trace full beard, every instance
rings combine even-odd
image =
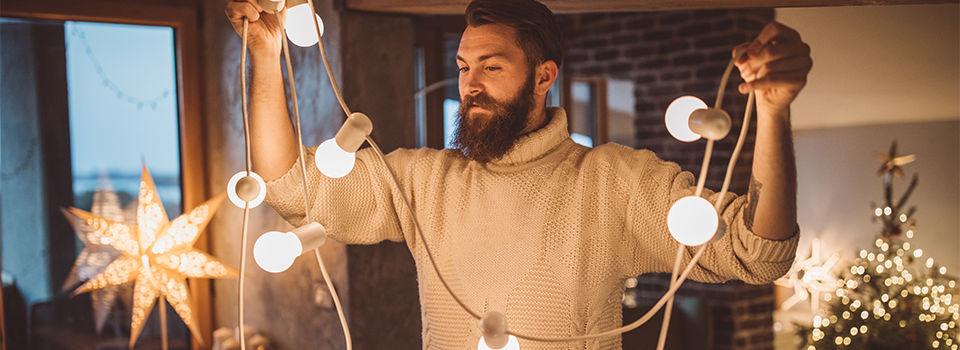
[[[492,98],[484,92],[477,95],[468,95],[462,99],[457,116],[458,125],[454,136],[453,147],[461,151],[464,157],[473,160],[484,162],[500,158],[511,150],[520,137],[524,135],[523,131],[528,123],[529,115],[534,103],[533,94],[535,83],[532,71],[522,89],[514,99],[506,102],[501,102]],[[493,114],[488,117],[473,115],[469,116],[469,110],[474,104]]]

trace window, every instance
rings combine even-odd
[[[180,124],[174,30],[168,27],[2,18],[0,24],[2,39],[2,76],[0,152],[2,175],[0,213],[5,321],[11,346],[27,348],[125,348],[129,337],[131,288],[118,288],[115,294],[103,293],[69,296],[80,281],[70,279],[74,260],[84,247],[58,208],[72,205],[88,211],[115,207],[122,219],[123,208],[135,205],[142,163],[150,169],[169,217],[181,213],[183,200],[180,148]],[[171,309],[167,309],[170,349],[189,349],[191,340],[185,326]],[[158,312],[153,310],[137,345],[160,344],[160,329]],[[107,313],[97,314],[93,305],[115,297]],[[94,325],[99,318],[104,326],[98,331]]]

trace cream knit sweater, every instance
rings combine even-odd
[[[534,335],[557,337],[604,331],[622,325],[621,297],[625,279],[645,273],[671,271],[677,245],[666,229],[667,210],[675,199],[694,193],[694,177],[674,164],[660,160],[652,152],[608,144],[591,149],[574,143],[569,136],[564,110],[556,108],[549,110],[551,120],[544,128],[523,137],[506,156],[486,164],[464,159],[454,150],[400,149],[386,155],[413,207],[445,278],[463,301],[479,312],[498,311],[505,313],[511,329]],[[418,267],[424,349],[475,349],[480,335],[477,323],[455,303],[440,283],[415,232],[415,226],[398,193],[371,148],[357,152],[357,163],[351,174],[339,179],[329,179],[308,165],[308,183],[311,188],[312,220],[325,225],[333,239],[348,244],[373,244],[384,240],[405,241]],[[690,278],[711,283],[734,279],[756,284],[768,283],[786,272],[794,259],[798,235],[783,241],[765,240],[746,229],[741,215],[745,198],[730,194],[723,199],[721,218],[727,222],[727,233],[709,246]],[[305,224],[299,167],[292,167],[284,176],[268,183],[267,202],[294,225]],[[573,343],[543,343],[520,341],[521,349],[621,349],[620,336]],[[305,153],[311,165],[315,147]],[[718,196],[707,190],[711,203]],[[687,262],[695,248],[687,248]]]

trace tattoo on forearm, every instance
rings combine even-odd
[[[747,229],[753,232],[754,221],[760,192],[763,186],[755,177],[751,176],[751,179],[749,187],[749,193],[745,210],[743,214],[743,218]]]

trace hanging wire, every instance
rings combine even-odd
[[[663,305],[672,300],[676,292],[696,265],[708,245],[703,243],[698,249],[678,279],[672,274],[670,288],[650,310],[639,319],[626,326],[620,327],[596,334],[559,338],[537,337],[527,335],[508,330],[507,333],[522,339],[545,342],[564,342],[586,340],[617,335],[633,330],[642,325],[655,315]],[[718,209],[721,202],[727,191],[732,175],[732,171],[744,143],[753,104],[755,100],[753,91],[751,92],[748,100],[744,118],[739,137],[726,172],[722,189],[715,203],[715,209]],[[726,82],[735,61],[744,53],[742,52],[737,54],[728,66],[721,82]],[[712,149],[712,143],[708,139],[708,145],[703,162],[708,165]],[[701,170],[699,184],[705,181],[706,172]],[[678,260],[685,249],[681,246],[678,253]],[[698,185],[698,190],[702,192],[702,187]],[[725,83],[721,88],[725,87]]]
[[[302,184],[304,193],[304,206],[306,223],[312,222],[311,215],[311,206],[309,198],[309,187],[307,183],[306,162],[303,151],[302,130],[296,91],[294,73],[289,50],[289,46],[285,36],[282,40],[282,46],[286,64],[294,114],[294,119],[295,131],[297,138],[298,158],[300,167]],[[328,272],[318,247],[314,250],[314,254],[320,268],[325,283],[332,296],[341,326],[344,333],[344,337],[347,350],[352,350],[352,339],[347,320],[339,297],[331,277]],[[317,23],[315,13],[311,4],[311,17],[314,23],[322,55],[326,61],[322,46],[322,37],[319,32],[319,24]],[[345,112],[349,114],[346,105],[338,93],[338,97]],[[281,33],[285,32],[283,21],[279,21]],[[328,72],[332,80],[332,75],[328,68]]]
[[[719,211],[720,206],[728,188],[730,179],[745,138],[748,129],[750,117],[754,100],[754,94],[752,91],[748,98],[744,119],[738,140],[730,160],[727,167],[722,188],[714,204],[715,210]],[[735,53],[733,58],[728,64],[721,79],[714,108],[718,110],[722,109],[722,103],[724,94],[730,75],[735,64],[746,52],[745,49]],[[697,185],[695,195],[699,197],[703,189],[713,148],[713,140],[708,139],[703,162]],[[663,350],[665,345],[667,335],[671,316],[674,296],[671,296],[664,311],[664,316],[658,341],[657,350]],[[676,276],[681,263],[684,250],[683,245],[679,245],[675,263],[671,274],[670,281],[671,284],[675,283]]]
[[[246,87],[246,54],[248,42],[248,30],[249,20],[244,16],[241,35],[242,39],[242,46],[240,64],[241,104],[244,129],[246,176],[249,176],[251,171],[250,133],[248,125],[248,105]],[[242,214],[240,272],[238,284],[238,327],[237,331],[239,335],[241,350],[246,350],[246,340],[244,334],[244,293],[246,262],[246,249],[248,238],[248,227],[249,203],[245,200]]]
[[[658,341],[657,350],[663,350],[665,345],[673,307],[675,297],[670,297],[667,301]],[[675,282],[675,278],[679,271],[683,259],[684,247],[682,244],[678,244],[678,250],[675,257],[675,262],[670,279],[670,286]]]
[[[462,301],[454,292],[440,272],[434,257],[424,236],[422,229],[410,203],[405,193],[401,187],[392,169],[386,161],[383,153],[373,139],[368,136],[366,140],[374,150],[379,159],[385,166],[393,182],[401,196],[404,204],[409,212],[415,225],[419,240],[422,243],[433,268],[438,278],[451,297],[458,303],[461,308],[474,318],[478,320],[482,319],[481,315],[473,310]]]
[[[365,140],[374,149],[377,156],[387,170],[389,177],[400,194],[408,211],[409,211],[414,222],[416,231],[419,236],[433,268],[442,284],[450,295],[459,305],[464,310],[472,317],[479,320],[481,318],[480,314],[475,311],[463,302],[461,298],[455,293],[440,272],[433,255],[424,236],[423,231],[413,209],[401,187],[390,165],[386,162],[384,154],[374,140],[368,135]],[[314,27],[319,39],[318,45],[321,53],[322,62],[326,71],[333,90],[340,104],[343,111],[348,118],[352,112],[345,102],[343,98],[326,56],[326,55],[319,29],[319,24],[314,17]],[[311,13],[316,13],[312,0],[306,0],[311,9]]]

